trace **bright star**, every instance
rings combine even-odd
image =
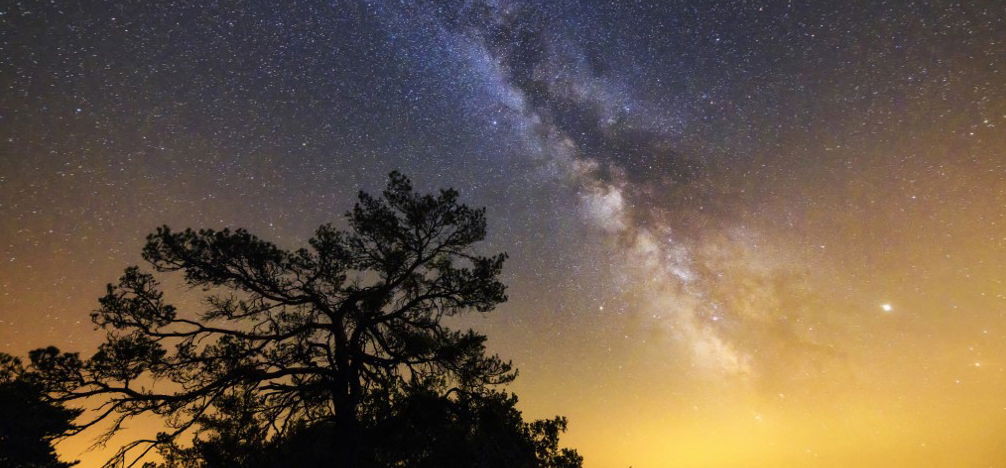
[[[881,307],[884,312],[891,312],[893,309],[892,305],[888,303],[884,303],[886,304],[882,304]]]

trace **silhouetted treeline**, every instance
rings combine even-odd
[[[574,451],[557,447],[559,435],[567,427],[564,417],[525,423],[515,405],[515,395],[495,391],[477,394],[459,394],[445,397],[439,388],[416,388],[403,391],[373,407],[363,422],[357,461],[359,467],[385,467],[474,468],[561,468],[581,466],[582,458]],[[166,461],[158,466],[165,468],[190,468],[241,467],[245,468],[316,467],[339,466],[333,441],[340,435],[333,422],[321,422],[305,427],[296,427],[284,437],[268,440],[267,425],[242,409],[242,401],[233,401],[225,405],[225,414],[208,418],[203,422],[204,436],[189,449],[168,445],[160,450]]]
[[[19,359],[0,352],[0,467],[13,468],[64,468],[72,466],[77,462],[64,462],[59,459],[51,443],[62,436],[71,432],[74,427],[72,422],[82,411],[66,408],[49,400],[44,393],[44,388],[27,373]]]

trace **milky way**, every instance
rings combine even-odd
[[[586,466],[847,466],[990,465],[1004,458],[1002,429],[1006,423],[1006,207],[1006,6],[1000,2],[580,2],[576,1],[296,2],[284,3],[110,2],[103,4],[21,3],[0,7],[0,77],[0,351],[18,353],[51,343],[88,353],[102,337],[86,321],[104,284],[136,261],[145,234],[156,225],[207,227],[242,226],[284,246],[299,245],[319,223],[338,221],[359,190],[377,190],[389,170],[400,169],[427,190],[452,185],[472,204],[487,206],[491,236],[484,249],[508,251],[509,304],[470,324],[487,332],[492,348],[513,359],[523,372],[515,387],[528,414],[570,416],[568,442],[586,456]],[[64,451],[93,467],[99,456],[80,452],[87,442],[69,441]]]
[[[480,72],[490,95],[498,97],[482,104],[496,111],[491,124],[513,127],[513,136],[520,141],[518,153],[542,161],[546,174],[575,187],[581,200],[580,210],[587,221],[603,231],[618,248],[614,261],[627,276],[620,281],[637,286],[638,313],[649,315],[659,326],[668,326],[693,349],[700,364],[743,373],[750,372],[750,359],[725,338],[716,325],[742,321],[746,312],[714,295],[707,283],[722,272],[713,258],[694,258],[719,248],[703,240],[708,229],[723,230],[728,215],[713,208],[728,190],[700,177],[707,171],[700,159],[676,151],[684,124],[634,96],[620,72],[606,73],[604,51],[592,50],[604,45],[584,40],[581,30],[598,30],[580,23],[562,23],[568,13],[525,5],[469,4],[434,23]],[[745,321],[737,325],[749,329],[756,324]],[[422,16],[423,11],[412,11],[404,17]],[[708,271],[697,272],[696,262]]]

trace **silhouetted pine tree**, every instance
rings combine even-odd
[[[485,211],[460,204],[454,189],[427,196],[415,193],[408,178],[393,172],[380,198],[360,192],[358,202],[346,216],[347,231],[328,224],[319,227],[304,249],[284,250],[241,229],[173,231],[165,225],[149,236],[142,257],[159,273],[180,273],[188,286],[206,292],[201,311],[182,311],[167,302],[154,275],[129,266],[117,284],[109,285],[92,320],[107,331],[107,339],[89,360],[51,348],[31,353],[33,368],[57,402],[102,398],[108,410],[82,427],[112,418],[110,437],[128,417],[148,413],[164,416],[173,429],[150,440],[138,440],[124,446],[110,463],[117,463],[162,446],[170,463],[249,465],[268,460],[268,453],[290,453],[296,447],[324,434],[326,466],[392,466],[402,461],[428,465],[452,447],[483,458],[531,450],[536,458],[530,466],[572,466],[552,463],[551,459],[576,459],[575,453],[557,451],[554,441],[566,422],[561,419],[524,424],[514,406],[516,399],[490,389],[511,382],[517,375],[511,364],[485,352],[485,335],[449,329],[442,319],[471,311],[488,312],[506,300],[504,285],[498,279],[506,255],[479,256],[471,247],[486,236]],[[190,449],[179,449],[174,439],[190,430],[200,430],[201,436]],[[417,410],[419,402],[437,408],[435,415]],[[399,437],[405,452],[385,442]],[[174,385],[148,385],[163,380]]]

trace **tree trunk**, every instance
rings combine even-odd
[[[335,466],[349,468],[360,468],[362,459],[361,446],[363,439],[361,436],[360,424],[356,416],[355,406],[348,401],[341,404],[337,402],[336,415],[336,455],[338,458]]]
[[[335,351],[336,367],[333,397],[333,401],[336,413],[336,466],[348,468],[359,468],[361,464],[361,444],[363,440],[361,432],[361,426],[357,418],[357,410],[358,402],[351,387],[352,379],[359,379],[353,372],[351,367],[345,323],[345,311],[340,311],[335,329]]]

